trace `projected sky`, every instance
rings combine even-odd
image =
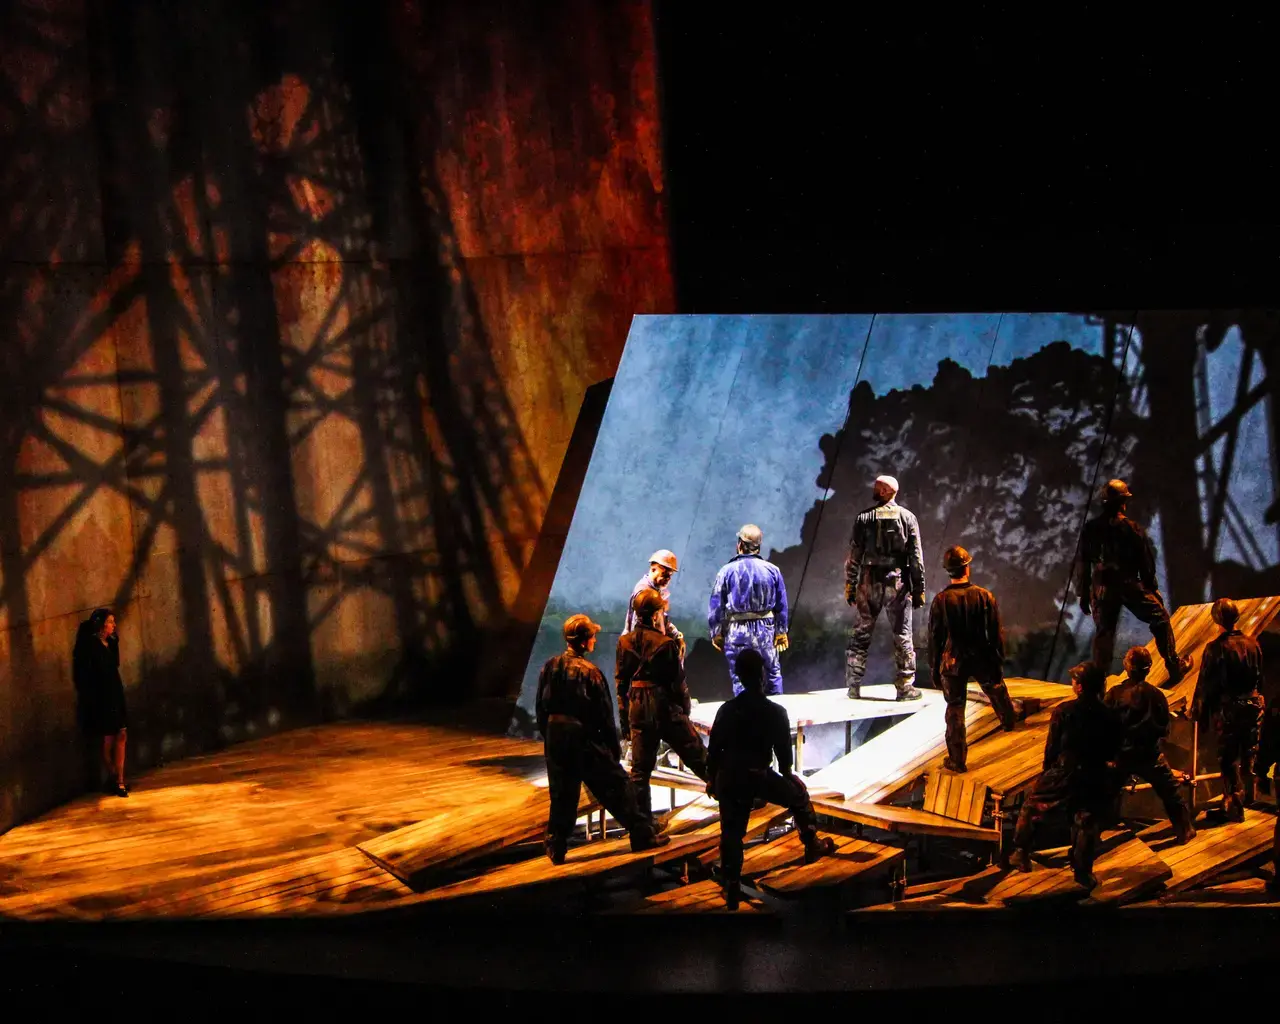
[[[689,681],[695,696],[716,700],[728,695],[705,642],[707,597],[717,569],[733,555],[736,530],[751,521],[764,530],[764,553],[783,568],[794,612],[793,647],[782,663],[788,692],[841,686],[844,637],[851,616],[842,599],[842,565],[852,515],[870,504],[871,482],[881,472],[900,479],[900,502],[920,516],[930,596],[946,584],[939,557],[950,543],[963,543],[975,554],[975,577],[1002,596],[1017,671],[1054,678],[1086,647],[1093,627],[1076,612],[1074,594],[1062,610],[1081,520],[1094,485],[1114,474],[1144,481],[1158,474],[1143,365],[1144,345],[1156,344],[1125,323],[1073,314],[898,315],[852,316],[675,316],[635,318],[526,675],[520,708],[532,710],[532,684],[542,660],[560,649],[559,625],[570,612],[586,611],[605,627],[595,657],[611,677],[613,649],[629,595],[653,550],[670,547],[682,561],[671,590],[671,616],[690,640]],[[1235,400],[1245,346],[1236,332],[1203,357],[1204,414],[1215,422]],[[1230,470],[1231,501],[1241,519],[1260,527],[1274,496],[1270,462],[1238,459]],[[1262,527],[1246,536],[1222,529],[1215,559],[1270,566],[1280,561],[1275,528]],[[1239,420],[1237,448],[1269,448],[1266,408],[1257,404]],[[1162,549],[1159,504],[1141,495],[1134,509]],[[887,637],[876,637],[867,679],[890,678]],[[1146,641],[1144,628],[1130,622],[1121,641]],[[923,613],[916,613],[917,649],[923,655]]]

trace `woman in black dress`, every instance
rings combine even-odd
[[[102,761],[114,783],[108,783],[108,791],[122,797],[129,795],[125,780],[125,762],[127,723],[124,689],[119,670],[119,645],[114,614],[107,608],[96,609],[79,630],[73,656],[73,674],[78,696],[81,725],[88,737],[100,739]]]

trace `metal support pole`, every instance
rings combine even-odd
[[[794,770],[797,775],[801,775],[803,768],[804,730],[803,726],[798,725],[797,728],[795,744],[795,763]]]

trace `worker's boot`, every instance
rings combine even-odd
[[[723,890],[727,909],[731,911],[736,911],[739,909],[741,894],[739,881],[735,880],[731,881],[726,880],[723,885]]]
[[[1183,805],[1177,816],[1172,820],[1176,845],[1185,845],[1195,838],[1197,833],[1193,823],[1193,814],[1187,806]]]
[[[656,833],[650,829],[631,833],[631,849],[632,853],[663,847],[670,844],[671,840],[669,835]]]
[[[911,701],[922,699],[922,692],[909,683],[898,689],[897,698],[898,702]]]
[[[805,844],[805,864],[812,864],[823,857],[832,855],[835,851],[835,841],[830,837],[819,837],[815,835],[813,839]]]
[[[1009,863],[1011,868],[1020,872],[1029,873],[1032,871],[1032,866],[1029,851],[1023,848],[1016,848],[1010,855]]]
[[[847,691],[847,695],[848,699],[856,700],[861,699],[860,689],[861,689],[860,683],[849,684]]]
[[[556,865],[561,865],[565,864],[567,844],[561,842],[551,837],[547,837],[544,841],[544,846],[545,854],[552,863]]]

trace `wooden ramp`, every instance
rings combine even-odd
[[[940,704],[926,709],[889,729],[813,775],[807,782],[813,795],[838,794],[843,800],[871,804],[886,802],[918,782],[930,771],[939,769],[946,754],[945,737],[945,706]],[[1069,689],[1055,684],[1014,678],[1006,681],[1016,705],[1032,700],[1039,709],[1072,697]],[[966,707],[966,729],[970,747],[1001,729],[998,719],[986,700],[970,699]]]
[[[1280,911],[1280,895],[1268,889],[1266,878],[1254,877],[1196,890],[1161,895],[1154,900],[1132,904],[1128,909],[1177,908],[1221,909],[1246,907]]]
[[[864,840],[841,836],[836,838],[836,852],[811,864],[802,864],[780,868],[763,875],[757,882],[758,887],[776,895],[789,897],[820,889],[834,888],[889,868],[903,860],[905,856],[905,850]]]
[[[1171,876],[1165,884],[1165,890],[1170,893],[1178,893],[1202,885],[1212,878],[1269,854],[1274,843],[1275,815],[1266,811],[1246,810],[1244,823],[1217,824],[1210,822],[1197,823],[1197,836],[1185,846],[1175,846],[1171,824],[1167,821],[1159,823],[1139,833],[1139,837],[1171,867]]]
[[[369,910],[372,904],[388,904],[414,895],[408,887],[375,864],[355,848],[347,848],[222,882],[200,887],[181,897],[139,902],[114,915],[118,917],[149,917],[162,908],[169,917],[194,918],[248,916],[309,916],[346,909]]]
[[[805,855],[804,847],[798,832],[793,829],[780,838],[750,846],[745,850],[741,875],[742,879],[751,879],[781,868],[801,863]],[[720,859],[718,846],[709,850],[699,858],[702,864],[709,867]],[[829,837],[838,843],[843,837],[837,834],[819,831],[819,837]]]
[[[536,837],[545,829],[550,805],[547,791],[530,786],[527,794],[505,795],[464,808],[446,810],[413,824],[359,844],[358,849],[372,861],[411,888],[420,888],[431,873],[454,868],[465,862]],[[599,806],[583,786],[578,815],[590,814]]]
[[[730,911],[725,904],[723,891],[719,882],[710,879],[679,887],[647,898],[629,906],[603,912],[602,916],[640,915],[691,916],[732,916],[736,913],[757,916],[773,915],[773,911],[759,900],[751,897],[744,890],[737,912]]]
[[[1198,681],[1204,646],[1219,633],[1220,629],[1211,620],[1211,603],[1180,606],[1172,613],[1171,620],[1179,654],[1190,654],[1194,660],[1190,671],[1176,687],[1165,690],[1171,711],[1178,711],[1189,706]],[[1238,601],[1241,613],[1237,628],[1255,639],[1270,626],[1280,609],[1280,595]],[[1154,685],[1161,686],[1169,681],[1167,669],[1152,640],[1146,645],[1154,663],[1147,679]],[[1108,677],[1108,688],[1119,684],[1126,677],[1122,674]]]
[[[1049,733],[1049,720],[1052,716],[1052,711],[1041,711],[1021,722],[1013,732],[1000,731],[969,745],[969,751],[966,777],[982,782],[995,794],[1006,799],[1025,791],[1039,778],[1044,766],[1044,745]],[[931,767],[931,771],[941,771],[942,763],[940,758],[936,767]]]
[[[1042,851],[1032,858],[1039,862],[1030,874],[994,866],[958,882],[937,894],[898,904],[881,905],[863,911],[898,909],[905,911],[1029,907],[1038,905],[1077,904],[1084,906],[1117,905],[1153,893],[1173,872],[1133,833],[1124,831],[1104,836],[1094,868],[1099,884],[1090,894],[1077,884],[1067,863],[1066,848]]]
[[[1000,830],[985,828],[929,811],[893,805],[815,799],[813,803],[817,813],[895,833],[931,835],[998,844],[1000,840]]]
[[[628,838],[590,842],[570,848],[564,865],[553,865],[544,855],[497,868],[477,876],[431,890],[417,897],[416,902],[437,902],[477,897],[496,897],[515,890],[588,880],[598,880],[694,856],[719,843],[719,827],[717,822],[673,836],[670,844],[664,847],[633,853]],[[751,814],[747,832],[748,837],[757,835],[788,812],[780,808],[768,806]]]

